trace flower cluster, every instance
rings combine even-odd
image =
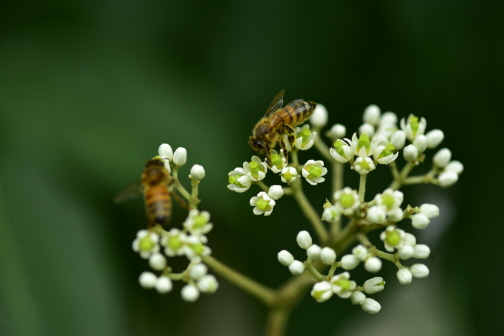
[[[338,267],[349,269],[355,268],[360,261],[370,260],[369,264],[372,265],[377,258],[374,257],[368,258],[368,250],[361,245],[353,249],[353,254],[344,256],[341,261],[337,262],[337,255],[334,249],[330,247],[321,247],[312,243],[312,239],[310,235],[307,231],[300,231],[297,236],[297,243],[301,248],[306,250],[307,258],[303,261],[295,260],[292,254],[288,250],[283,250],[278,253],[278,260],[282,265],[286,266],[293,275],[300,275],[307,270],[319,281],[312,286],[311,295],[317,302],[323,302],[328,300],[334,295],[344,299],[351,298],[352,303],[360,305],[364,311],[373,314],[379,312],[381,308],[380,304],[376,301],[367,297],[364,293],[371,294],[378,292],[384,289],[385,282],[379,277],[372,278],[364,282],[363,286],[357,286],[356,282],[350,279],[350,274],[346,270],[338,274],[334,274]],[[319,260],[322,264],[332,266],[326,275],[321,274],[313,264]],[[373,270],[378,271],[381,266],[381,261],[378,267]],[[352,267],[349,266],[349,259],[351,259]]]
[[[207,267],[201,260],[211,254],[211,249],[206,245],[208,240],[206,234],[212,230],[213,225],[210,221],[210,214],[206,211],[199,211],[196,206],[199,201],[197,197],[198,185],[205,176],[205,169],[200,165],[194,165],[190,172],[191,185],[193,189],[191,193],[187,192],[178,180],[178,169],[187,162],[187,152],[185,148],[179,148],[173,153],[171,147],[167,144],[163,144],[158,148],[159,155],[163,160],[167,169],[171,174],[171,178],[176,179],[176,188],[189,203],[190,210],[186,219],[182,224],[182,229],[174,227],[168,230],[163,229],[160,225],[138,232],[132,246],[134,251],[138,253],[144,259],[148,259],[151,269],[162,273],[158,276],[152,272],[143,272],[138,280],[143,288],[154,288],[160,293],[168,293],[173,289],[172,280],[182,280],[187,283],[182,289],[181,294],[183,299],[187,301],[194,301],[198,298],[200,293],[214,293],[218,287],[218,283],[215,277],[207,273]],[[189,262],[187,268],[181,273],[174,273],[168,263],[169,257],[185,256]]]
[[[295,128],[292,136],[293,142],[291,143],[287,134],[282,134],[279,141],[282,147],[279,151],[272,149],[269,156],[262,161],[258,156],[252,156],[250,161],[243,162],[242,167],[238,167],[228,173],[228,189],[240,193],[247,191],[255,183],[263,190],[250,199],[250,205],[254,207],[252,212],[256,215],[262,215],[269,216],[272,212],[275,205],[275,201],[283,195],[277,196],[272,195],[269,188],[263,182],[269,169],[273,174],[279,175],[280,181],[288,187],[299,183],[302,176],[310,185],[314,186],[325,181],[324,177],[328,171],[322,160],[307,160],[305,164],[301,165],[297,162],[297,152],[310,150],[314,145],[317,135],[316,131],[310,129],[310,125],[306,124],[304,126]],[[316,108],[310,121],[316,120],[315,124],[311,123],[315,129],[320,126],[323,119],[327,120],[327,112],[323,106],[319,104]],[[293,162],[288,162],[287,157],[289,152],[294,158]],[[275,185],[276,188],[283,188],[279,185]]]
[[[336,123],[326,134],[333,145],[328,149],[318,136],[328,120],[327,110],[319,104],[313,114],[308,125],[296,128],[292,136],[281,135],[282,148],[279,152],[272,150],[270,155],[271,159],[262,161],[256,156],[249,162],[229,173],[229,189],[238,192],[244,192],[256,183],[262,190],[250,200],[254,214],[269,216],[281,195],[294,195],[297,200],[301,199],[300,176],[313,186],[323,182],[328,171],[323,161],[311,159],[301,166],[297,160],[297,151],[316,147],[325,159],[330,157],[335,179],[345,163],[361,177],[359,188],[341,187],[333,189],[331,201],[325,201],[321,218],[331,226],[331,230],[327,230],[323,223],[310,219],[321,241],[321,245],[313,244],[310,234],[303,230],[297,236],[298,245],[306,251],[307,257],[303,260],[296,260],[290,252],[283,250],[278,253],[278,261],[288,268],[291,274],[300,275],[309,271],[317,281],[311,292],[313,298],[319,302],[326,301],[335,294],[342,298],[351,298],[352,303],[361,305],[362,309],[369,313],[377,313],[381,308],[378,302],[365,296],[383,290],[384,282],[380,276],[365,281],[360,288],[355,281],[350,280],[350,272],[361,263],[368,272],[377,273],[382,269],[382,260],[391,261],[397,268],[397,278],[401,284],[408,284],[415,278],[428,277],[429,268],[420,262],[407,267],[401,263],[412,258],[425,259],[430,255],[430,248],[424,244],[417,244],[414,234],[406,232],[402,224],[411,222],[413,229],[425,229],[433,218],[439,215],[439,208],[433,204],[424,204],[417,207],[403,205],[404,195],[398,189],[405,184],[428,183],[446,187],[456,182],[464,167],[459,161],[452,161],[450,149],[440,149],[433,157],[432,171],[420,176],[408,176],[414,167],[425,161],[428,150],[436,148],[444,139],[444,133],[437,129],[427,131],[426,119],[412,115],[399,121],[395,113],[389,112],[382,113],[377,105],[370,105],[364,110],[363,123],[350,139],[345,137],[346,127]],[[393,179],[391,185],[369,201],[365,201],[365,185],[367,176],[380,165],[390,165]],[[341,230],[343,217],[347,217],[349,221],[346,228],[353,228],[358,233],[355,237],[360,241],[350,252],[338,259],[335,251],[328,241],[338,241],[338,235],[327,238],[330,232],[336,234]],[[286,186],[275,185],[269,188],[263,182],[268,169],[279,175]],[[382,229],[380,237],[383,245],[383,251],[369,241],[366,232]],[[396,162],[401,151],[406,162],[402,170],[398,170]],[[294,162],[288,162],[286,153],[290,153]],[[334,275],[338,267],[344,270]],[[321,269],[328,269],[327,273],[322,274]],[[300,203],[301,207],[306,207],[306,203]]]

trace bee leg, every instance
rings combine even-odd
[[[184,208],[187,210],[191,210],[188,205],[186,201],[177,194],[174,192],[171,193],[171,194],[176,201]]]
[[[280,141],[280,145],[283,150],[285,159],[288,163],[288,151],[292,150],[295,140],[294,133],[294,129],[289,125],[284,125],[283,132],[284,136],[286,136],[290,148],[287,148],[287,143],[286,145],[285,141]]]
[[[280,146],[283,151],[284,158],[286,159],[286,162],[288,162],[288,151],[284,142],[284,141],[281,140],[279,143],[280,143]]]
[[[271,162],[271,148],[268,146],[266,146],[265,150],[266,156],[266,160],[268,165],[269,165],[273,164]]]

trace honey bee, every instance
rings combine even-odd
[[[316,106],[316,102],[306,101],[300,99],[292,101],[282,108],[284,91],[282,89],[275,97],[268,108],[264,116],[255,126],[253,130],[253,134],[249,139],[248,144],[256,154],[265,156],[270,163],[270,152],[279,141],[281,146],[284,150],[284,154],[287,159],[287,151],[284,144],[281,140],[283,134],[286,134],[290,143],[294,144],[294,128],[307,120],[312,114]]]
[[[120,203],[126,200],[137,196],[143,191],[149,227],[153,227],[157,224],[162,224],[170,220],[172,209],[172,195],[176,196],[172,190],[176,181],[170,175],[163,161],[160,157],[155,157],[147,162],[140,181],[139,181],[122,192],[114,199],[115,203]],[[176,197],[179,202],[181,201]]]

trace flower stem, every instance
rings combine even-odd
[[[199,185],[200,181],[196,180],[193,179],[191,182],[192,190],[191,194],[191,198],[189,201],[191,209],[192,208],[196,208],[198,202]]]
[[[325,143],[321,140],[319,131],[321,130],[319,129],[315,129],[316,133],[317,131],[317,135],[315,138],[314,143],[315,147],[324,158],[330,162],[335,161],[329,153],[329,149]]]
[[[366,187],[366,180],[367,174],[362,174],[360,175],[359,192],[359,200],[362,202],[364,202],[364,198]]]
[[[393,190],[396,190],[400,188],[404,183],[408,175],[411,171],[416,165],[414,162],[408,162],[403,168],[399,176],[394,176],[394,180],[389,187]]]
[[[267,321],[265,336],[280,336],[285,334],[287,322],[290,315],[290,311],[283,309],[271,309],[268,314]]]
[[[324,277],[313,265],[311,262],[306,265],[306,269],[319,281],[322,281]]]
[[[191,195],[184,187],[180,182],[178,179],[176,180],[175,189],[189,202],[191,202],[192,198]]]
[[[315,230],[321,243],[323,244],[327,241],[328,237],[328,233],[326,229],[320,219],[320,215],[314,210],[312,206],[309,202],[304,193],[302,187],[301,180],[297,179],[294,183],[296,185],[292,187],[293,193],[293,197],[295,198],[304,214],[310,222]]]
[[[267,193],[269,191],[269,187],[261,181],[257,181],[256,183],[263,191]]]
[[[203,256],[202,258],[203,262],[211,268],[217,273],[229,281],[257,298],[266,305],[270,306],[274,300],[275,292],[238,272],[227,266],[211,256]]]

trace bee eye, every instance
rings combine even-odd
[[[258,149],[264,149],[264,147],[262,143],[260,142],[256,142],[255,144]]]

